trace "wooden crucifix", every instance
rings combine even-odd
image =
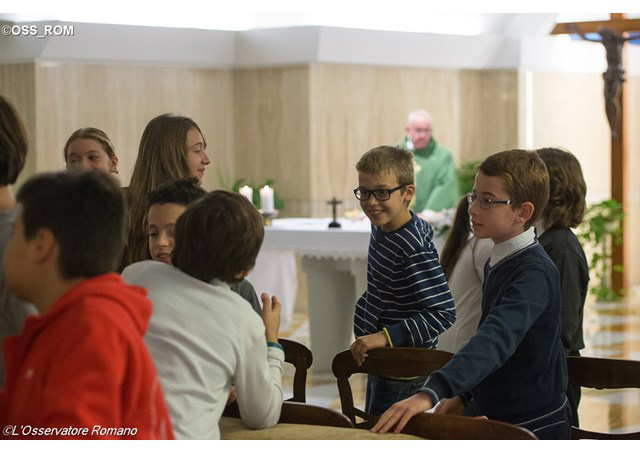
[[[328,228],[341,228],[341,226],[339,222],[337,222],[337,205],[342,203],[342,201],[341,200],[337,200],[335,196],[332,199],[326,203],[332,205],[332,207],[333,221],[329,224]]]
[[[603,75],[604,83],[605,110],[611,130],[611,197],[621,203],[624,209],[628,198],[628,176],[627,172],[628,162],[628,127],[626,111],[627,105],[623,82],[625,70],[623,59],[625,41],[635,38],[624,35],[629,32],[640,31],[640,19],[626,19],[622,13],[611,13],[609,21],[596,21],[572,23],[558,23],[550,34],[578,34],[584,39],[591,41],[597,41],[586,37],[584,33],[596,33],[600,35],[600,41],[605,47],[608,66]],[[619,294],[623,288],[629,288],[627,259],[628,253],[627,228],[623,224],[623,236],[621,245],[613,245],[612,257],[613,267],[623,264],[624,272],[612,272],[612,288]]]

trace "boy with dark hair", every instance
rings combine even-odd
[[[584,348],[583,333],[583,318],[584,306],[588,290],[589,268],[585,254],[580,243],[571,229],[577,227],[582,221],[586,211],[586,186],[580,164],[574,155],[565,150],[554,148],[544,148],[536,151],[547,167],[550,178],[550,194],[549,201],[539,221],[535,224],[538,240],[558,269],[560,276],[561,298],[561,339],[566,356],[580,356],[580,349]],[[581,395],[581,389],[579,385],[570,384],[567,389],[567,395],[571,409],[573,426],[579,427],[578,406]]]
[[[241,195],[224,191],[213,191],[190,205],[178,219],[175,228],[175,248],[172,255],[172,266],[150,261],[135,263],[124,270],[123,279],[146,288],[155,307],[146,340],[161,379],[177,437],[183,439],[219,439],[220,435],[218,424],[228,398],[230,386],[234,384],[241,416],[247,426],[256,429],[273,426],[278,422],[283,398],[281,381],[284,353],[278,342],[280,304],[277,298],[262,294],[262,321],[239,295],[230,290],[229,285],[241,281],[254,265],[264,236],[261,216],[249,201]]]
[[[196,177],[175,180],[165,183],[147,195],[147,204],[148,208],[146,218],[148,240],[149,244],[148,249],[150,258],[156,261],[161,261],[167,264],[171,264],[171,257],[175,243],[175,225],[178,219],[190,204],[205,196],[207,192],[200,187]],[[231,286],[231,290],[237,293],[250,303],[253,309],[261,316],[262,310],[254,288],[248,280],[243,280]]]
[[[356,304],[354,329],[357,339],[350,348],[354,357],[359,364],[365,361],[368,350],[384,347],[409,347],[436,348],[438,334],[449,328],[455,320],[455,308],[448,285],[438,259],[438,254],[432,242],[433,230],[429,224],[408,209],[415,191],[412,155],[408,152],[394,147],[380,146],[365,153],[357,164],[359,186],[354,192],[363,210],[371,221],[372,229],[368,255],[367,290]],[[394,403],[412,394],[424,384],[425,378],[397,379],[368,375],[365,411],[374,415],[380,415]]]
[[[0,96],[0,257],[10,236],[18,211],[10,186],[14,184],[24,165],[27,153],[27,141],[26,132],[23,124],[14,108],[4,97]],[[35,307],[19,300],[7,289],[2,270],[2,263],[0,258],[0,344],[4,337],[19,334],[28,315],[36,313]],[[4,353],[0,346],[0,388],[4,387]]]
[[[545,165],[534,151],[512,150],[491,155],[478,167],[473,192],[468,194],[473,233],[477,238],[491,238],[495,244],[485,270],[481,319],[476,335],[441,369],[431,374],[426,383],[415,395],[396,404],[380,418],[373,431],[383,433],[396,426],[395,432],[400,432],[410,418],[416,414],[430,409],[443,398],[435,413],[461,415],[464,403],[468,404],[467,413],[519,425],[531,431],[541,439],[569,439],[571,429],[569,408],[565,392],[567,385],[567,368],[560,338],[560,292],[558,271],[538,241],[531,227],[544,210],[549,194],[549,176]]]
[[[8,287],[18,297],[34,304],[41,315],[27,319],[22,334],[4,341],[7,385],[0,397],[0,419],[2,426],[13,425],[13,431],[2,433],[8,437],[123,438],[164,439],[174,437],[154,365],[142,339],[151,313],[151,304],[142,289],[125,285],[117,274],[113,274],[124,243],[124,201],[118,184],[112,177],[101,172],[62,172],[34,176],[23,185],[17,197],[21,207],[12,236],[4,252],[4,273]]]

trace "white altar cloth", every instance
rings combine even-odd
[[[259,293],[277,294],[282,304],[281,329],[287,329],[292,319],[298,284],[295,255],[301,256],[302,269],[307,275],[310,340],[314,358],[314,371],[329,372],[333,356],[350,345],[352,334],[353,313],[356,301],[366,288],[366,260],[371,227],[368,218],[361,221],[338,218],[341,228],[327,228],[332,219],[313,218],[274,219],[273,225],[265,228],[265,238],[254,269],[247,278]]]
[[[275,250],[289,250],[304,256],[319,258],[347,259],[352,258],[366,258],[371,229],[370,223],[368,219],[360,221],[338,218],[341,228],[327,228],[332,219],[324,218],[289,218],[274,220],[273,225],[265,228],[265,238],[262,249]]]

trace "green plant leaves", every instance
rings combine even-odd
[[[461,194],[465,194],[471,192],[475,181],[476,171],[477,166],[483,161],[479,160],[474,160],[463,163],[458,169],[458,181]]]
[[[595,284],[590,291],[600,300],[617,300],[619,296],[611,286],[611,272],[623,272],[623,265],[612,265],[612,246],[622,244],[622,233],[624,214],[622,205],[612,198],[588,207],[585,217],[577,235],[584,247],[592,252],[589,266],[596,278]]]

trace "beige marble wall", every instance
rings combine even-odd
[[[16,75],[22,85],[31,87],[32,140],[37,144],[32,155],[37,157],[26,174],[63,168],[62,148],[69,134],[78,128],[90,125],[104,129],[113,140],[120,160],[120,180],[126,186],[136,157],[139,138],[148,120],[163,112],[175,112],[190,116],[199,123],[208,141],[213,161],[205,178],[205,187],[220,187],[219,175],[223,175],[227,188],[241,176],[257,184],[269,177],[277,180],[276,187],[287,203],[286,216],[329,215],[328,199],[335,195],[344,201],[343,209],[357,207],[352,192],[356,179],[354,167],[360,155],[373,146],[398,143],[403,138],[406,115],[413,108],[426,107],[435,117],[435,136],[452,151],[457,162],[487,154],[511,140],[514,128],[497,129],[483,125],[486,120],[498,121],[511,107],[516,92],[513,86],[514,73],[446,70],[435,69],[323,64],[228,71],[223,70],[40,62],[31,66],[31,79]],[[20,65],[6,65],[6,70],[15,73]],[[489,144],[481,147],[483,130]],[[490,101],[494,94],[500,98],[499,102]]]
[[[6,98],[15,107],[25,126],[29,142],[28,153],[24,168],[15,185],[18,186],[29,176],[35,172],[36,168],[37,143],[36,130],[35,93],[35,64],[16,64],[14,65],[0,65],[0,94]]]
[[[640,186],[640,142],[640,130],[637,126],[640,122],[640,76],[629,77],[626,84],[628,108],[626,113],[628,117],[628,128],[626,132],[628,141],[628,152],[629,198],[627,205],[627,215],[626,224],[628,233],[626,237],[629,253],[627,268],[631,285],[640,285],[640,233]]]
[[[270,68],[230,70],[40,62],[34,64],[0,65],[0,92],[14,103],[25,120],[32,148],[22,179],[35,172],[63,168],[62,149],[68,135],[77,128],[92,125],[104,129],[113,139],[120,159],[121,181],[126,186],[136,157],[139,138],[149,118],[168,111],[190,116],[200,124],[208,142],[213,161],[204,180],[207,189],[220,188],[219,175],[223,175],[228,186],[241,176],[257,184],[267,178],[277,179],[276,187],[287,203],[286,216],[328,216],[331,210],[326,203],[333,195],[345,201],[339,212],[358,206],[351,191],[358,181],[354,166],[361,154],[375,145],[398,143],[404,134],[406,114],[413,108],[424,107],[433,113],[435,137],[452,151],[457,164],[522,144],[523,128],[531,127],[529,134],[531,147],[562,146],[574,152],[581,162],[588,184],[590,202],[609,197],[610,173],[608,127],[602,101],[602,81],[600,75],[532,73],[529,79],[531,105],[524,106],[523,79],[516,70],[463,70],[330,64],[316,64]],[[633,126],[640,114],[640,77],[630,77],[628,83],[630,131],[629,140],[630,191],[628,227],[633,232],[640,228],[640,178],[634,178],[640,169],[640,131]],[[629,236],[631,282],[640,282],[640,238]],[[524,107],[530,117],[528,124],[521,122]]]
[[[500,151],[516,148],[518,144],[518,74],[516,70],[503,70],[475,71],[460,71],[460,115],[458,132],[460,145],[459,162],[481,159]]]
[[[532,147],[536,148],[548,146],[563,147],[575,154],[581,164],[588,187],[588,201],[598,201],[610,197],[610,145],[609,130],[604,109],[604,103],[602,91],[602,78],[598,75],[533,73],[533,88],[531,107],[533,118]]]
[[[233,147],[236,166],[234,178],[244,178],[254,184],[262,184],[268,177],[276,180],[275,188],[285,200],[286,210],[283,214],[287,216],[308,216],[312,214],[309,202],[312,193],[309,182],[313,172],[309,158],[310,154],[309,79],[309,68],[305,66],[292,66],[290,67],[236,70],[234,74],[233,88],[235,125]]]
[[[329,216],[331,211],[326,201],[335,196],[344,201],[339,211],[358,207],[351,190],[357,185],[356,162],[367,149],[383,144],[396,144],[403,138],[407,112],[415,108],[426,107],[435,118],[434,129],[437,139],[451,149],[458,163],[517,145],[517,73],[513,71],[472,71],[329,64],[313,64],[308,66],[235,70],[234,79],[236,177],[244,177],[255,183],[268,177],[276,178],[277,187],[287,203],[285,216]]]
[[[36,122],[37,156],[36,169],[40,171],[60,169],[64,166],[62,150],[68,136],[75,130],[81,127],[93,126],[104,130],[113,140],[119,159],[120,181],[127,186],[137,154],[139,139],[148,121],[159,114],[170,112],[182,114],[192,118],[199,124],[208,143],[208,150],[213,162],[207,169],[204,182],[206,188],[213,189],[219,186],[217,173],[230,174],[235,171],[232,147],[233,114],[232,91],[232,75],[230,71],[220,70],[162,67],[68,64],[43,62],[36,65],[35,73],[36,87]]]
[[[611,176],[610,145],[609,129],[604,108],[603,81],[600,75],[534,73],[533,78],[533,101],[531,107],[533,115],[533,147],[554,146],[563,147],[573,152],[580,161],[588,188],[588,202],[597,202],[610,197]],[[626,85],[628,92],[628,155],[629,197],[626,207],[627,217],[627,270],[631,286],[640,284],[640,239],[635,232],[640,231],[640,179],[635,176],[640,173],[640,131],[635,126],[640,118],[640,77],[630,77]]]
[[[434,128],[436,137],[444,144],[456,150],[458,144],[455,124],[458,113],[457,108],[458,88],[456,71],[407,68],[346,65],[314,64],[311,68],[311,159],[313,171],[311,175],[312,199],[312,214],[318,216],[329,215],[330,208],[325,201],[335,196],[345,201],[342,209],[356,207],[356,201],[351,190],[358,185],[355,165],[361,155],[369,149],[382,144],[397,144],[403,137],[407,112],[415,108],[427,108],[435,118]]]
[[[463,71],[444,69],[407,68],[371,66],[313,64],[311,68],[311,117],[312,211],[314,215],[329,215],[329,209],[325,202],[334,195],[345,200],[344,209],[357,207],[351,190],[357,185],[357,176],[354,167],[360,156],[367,150],[377,145],[398,143],[403,138],[407,112],[415,108],[427,108],[434,116],[434,135],[444,145],[451,149],[457,164],[472,159],[476,159],[517,144],[517,71]]]

